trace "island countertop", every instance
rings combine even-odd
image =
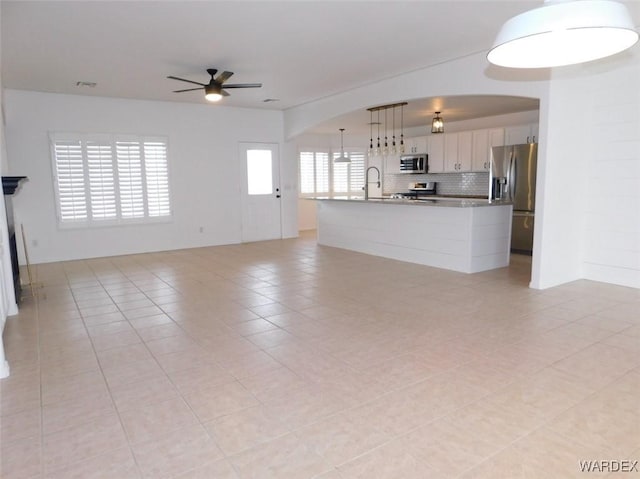
[[[403,198],[381,197],[372,197],[366,200],[362,197],[358,196],[335,196],[331,197],[308,197],[305,199],[324,201],[354,202],[363,203],[375,203],[396,205],[428,206],[462,208],[511,205],[513,203],[502,200],[494,200],[474,198],[436,197]]]

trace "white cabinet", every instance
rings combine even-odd
[[[405,154],[418,154],[427,152],[427,136],[421,136],[419,137],[415,137],[405,138],[404,142],[405,144]],[[397,145],[399,144],[399,140],[396,138]]]
[[[508,145],[532,143],[536,143],[538,140],[538,123],[521,125],[507,127],[505,130],[505,144]]]
[[[489,171],[489,131],[485,129],[481,130],[476,130],[472,132],[473,138],[472,171]]]
[[[444,172],[444,135],[440,134],[435,134],[428,137],[428,157],[429,173],[440,173]]]
[[[444,139],[444,172],[457,172],[458,154],[458,133],[443,133]]]
[[[494,129],[486,129],[476,130],[472,131],[473,141],[472,162],[471,171],[481,172],[490,170],[491,155],[490,152],[492,147],[497,146],[504,146],[505,130],[501,128],[496,128]]]
[[[488,130],[489,140],[489,147],[500,146],[505,146],[505,128],[494,128]]]
[[[444,172],[464,172],[471,171],[472,150],[473,150],[472,132],[470,131],[455,133],[444,133]]]
[[[472,153],[473,149],[472,132],[470,131],[466,131],[458,133],[458,171],[471,171]]]

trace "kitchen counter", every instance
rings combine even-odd
[[[503,267],[509,265],[512,207],[510,203],[480,199],[441,198],[421,199],[372,198],[365,200],[361,197],[346,196],[342,197],[316,197],[318,212],[318,244],[325,245],[430,266],[468,273],[473,273]]]
[[[491,200],[480,198],[464,197],[436,196],[432,197],[426,196],[420,197],[416,199],[410,198],[370,197],[367,201],[363,197],[351,196],[335,196],[333,197],[313,197],[308,199],[327,201],[339,201],[362,202],[379,203],[405,205],[420,206],[452,207],[458,208],[495,206],[502,206],[512,204],[502,200]]]

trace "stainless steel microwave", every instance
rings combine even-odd
[[[400,156],[400,173],[428,173],[428,154],[414,154],[412,155],[404,155]]]

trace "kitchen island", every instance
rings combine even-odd
[[[511,203],[481,199],[427,198],[417,200],[384,198],[332,197],[316,197],[318,229],[317,234],[319,244],[346,249],[383,257],[462,272],[471,273],[504,267],[509,264],[512,207]]]

